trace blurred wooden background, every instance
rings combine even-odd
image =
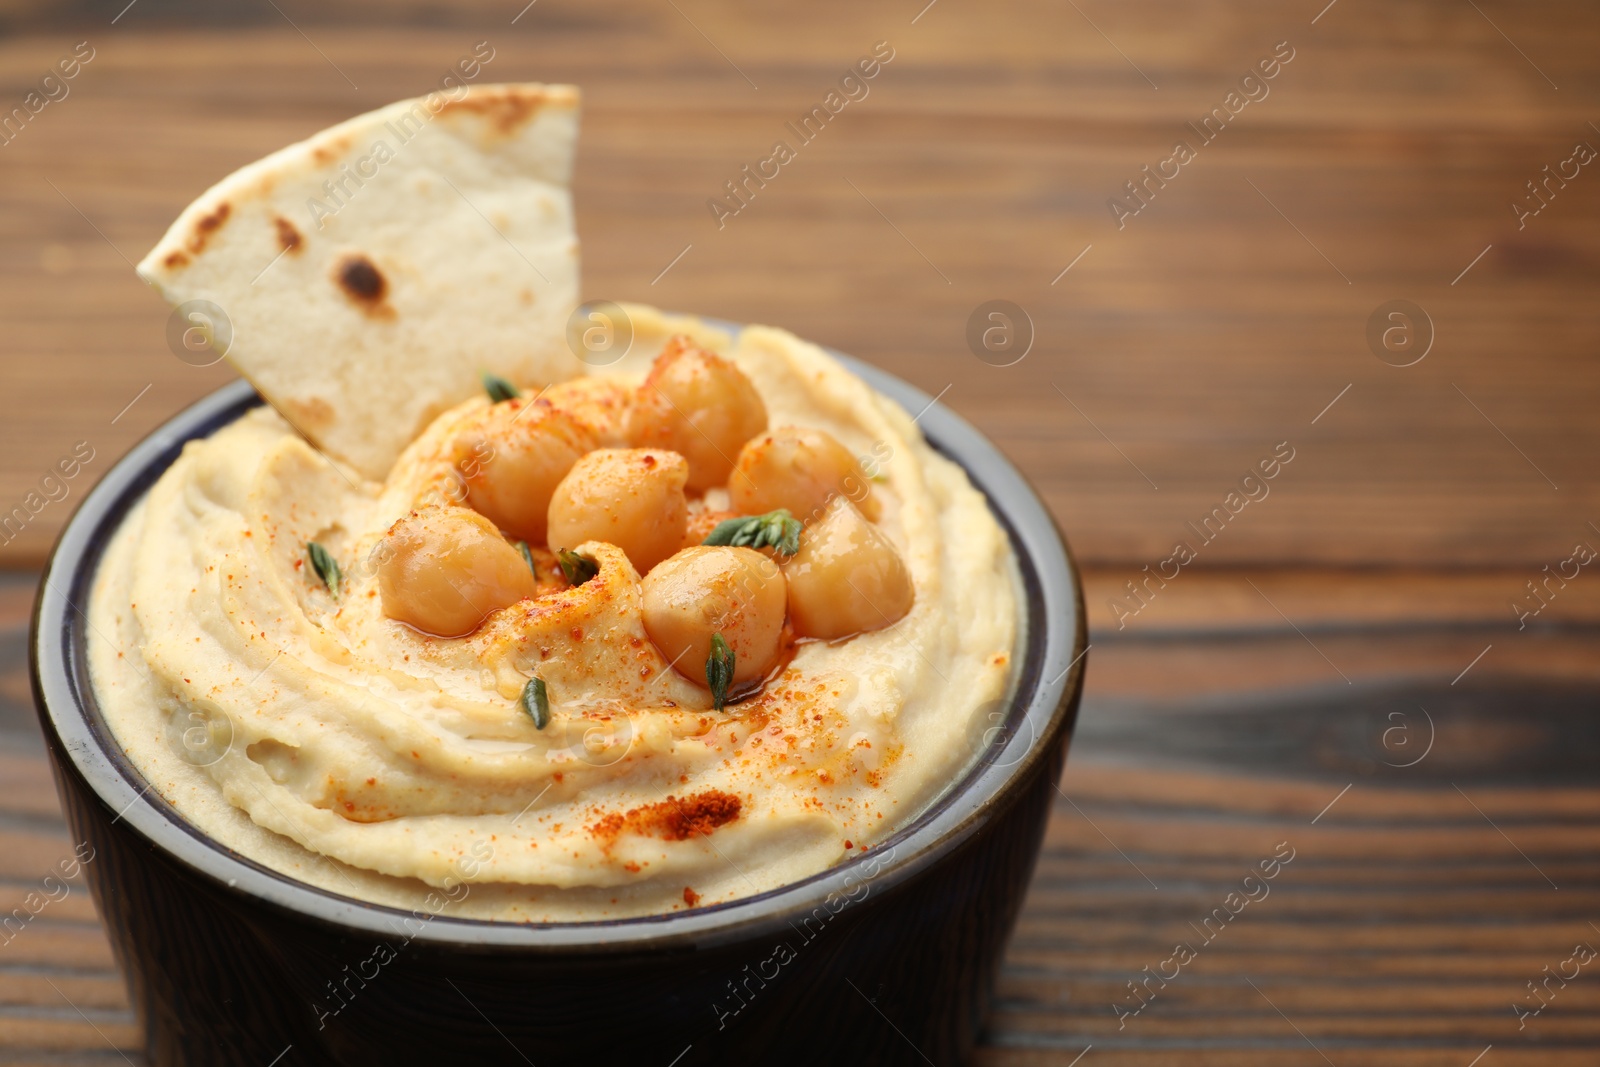
[[[161,420],[229,375],[182,364],[165,347],[166,307],[129,270],[187,201],[232,169],[356,112],[427,90],[479,40],[496,50],[484,78],[572,80],[587,94],[576,188],[588,294],[777,324],[879,363],[927,389],[990,433],[1040,486],[1087,564],[1152,563],[1274,443],[1288,439],[1299,454],[1271,495],[1205,551],[1204,564],[1542,566],[1600,515],[1599,364],[1600,176],[1585,168],[1521,231],[1509,204],[1585,138],[1600,146],[1593,52],[1600,15],[1589,3],[1339,0],[1311,24],[1325,1],[970,4],[970,0],[877,5],[539,0],[512,22],[522,4],[247,4],[228,8],[138,0],[111,25],[122,3],[34,4],[13,0],[0,7],[0,102],[9,110],[74,43],[87,39],[96,57],[0,154],[0,300],[6,386],[0,394],[0,503],[9,509],[79,439],[95,448],[91,477]],[[720,230],[706,204],[881,39],[896,57],[795,161]],[[1260,60],[1286,39],[1296,56],[1252,103],[1120,232],[1105,202],[1161,159]],[[1022,305],[1037,328],[1034,349],[1017,365],[997,369],[972,356],[965,338],[968,315],[991,298]],[[1402,370],[1375,359],[1364,337],[1369,314],[1397,297],[1422,305],[1438,336],[1423,362]],[[71,506],[48,506],[0,560],[36,564]]]
[[[30,573],[82,492],[129,444],[230,374],[186,365],[166,349],[164,304],[130,270],[184,204],[230,170],[354,113],[427,90],[480,40],[495,49],[482,80],[571,80],[587,96],[576,186],[586,294],[776,324],[873,361],[919,385],[987,431],[1041,488],[1086,567],[1093,630],[1084,722],[982,1063],[1428,1064],[1591,1064],[1600,1040],[1591,973],[1522,1029],[1510,1006],[1600,917],[1600,740],[1594,731],[1600,580],[1583,572],[1521,632],[1511,603],[1585,541],[1600,547],[1600,299],[1600,169],[1585,165],[1521,225],[1511,206],[1585,142],[1600,148],[1600,8],[1578,0],[1195,0],[738,4],[722,0],[349,3],[0,0],[0,116],[81,40],[95,57],[0,153],[0,512],[23,502],[55,461],[86,440],[95,459],[0,552],[17,577],[0,588],[4,887],[20,898],[63,846],[28,712],[21,647]],[[0,1062],[118,1062],[138,1039],[89,905],[76,894],[0,954]],[[1285,838],[1302,851],[1269,900],[1125,1028],[1112,1010],[1130,980]],[[757,159],[881,40],[895,58],[795,160],[720,229],[705,202]],[[1284,440],[1296,459],[1124,630],[1109,603]],[[1121,230],[1106,201],[1163,159],[1281,41],[1295,58]],[[990,299],[1025,308],[1036,338],[1020,363],[995,367],[968,348],[968,318]],[[1368,318],[1397,298],[1423,307],[1436,335],[1425,359],[1397,368],[1369,347]],[[1390,712],[1433,714],[1439,746],[1407,773]]]

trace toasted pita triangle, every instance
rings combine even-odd
[[[570,86],[517,84],[474,86],[452,100],[442,93],[400,102],[347,121],[238,170],[191,203],[136,269],[174,304],[210,300],[227,318],[223,327],[202,309],[192,320],[279,411],[317,446],[371,478],[382,478],[402,449],[437,413],[477,392],[483,370],[531,387],[572,377],[584,368],[567,346],[564,327],[577,302],[578,261],[569,183],[576,139],[578,92]]]

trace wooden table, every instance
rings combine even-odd
[[[87,482],[166,416],[228,377],[179,362],[165,348],[165,308],[128,270],[185,202],[230,169],[352,113],[426,90],[479,40],[496,49],[488,77],[579,81],[588,101],[577,183],[587,293],[788,326],[916,381],[991,434],[1046,494],[1086,568],[1093,641],[1083,716],[1031,897],[1012,946],[980,1064],[1592,1065],[1600,1056],[1600,964],[1558,984],[1578,943],[1600,946],[1599,579],[1585,569],[1520,629],[1514,602],[1583,541],[1600,548],[1599,176],[1590,165],[1529,193],[1583,141],[1597,146],[1600,10],[1575,0],[1223,2],[814,3],[783,10],[722,0],[333,5],[283,0],[228,10],[157,0],[72,7],[16,0],[0,8],[0,105],[9,110],[79,40],[95,57],[0,153],[0,511],[22,502],[54,461],[84,440],[96,453],[84,474],[0,550],[0,820],[0,912],[19,906],[68,846],[30,716],[23,647],[32,571]],[[0,1064],[137,1061],[138,1036],[91,905],[79,890],[0,938]],[[881,40],[895,56],[835,121],[721,228],[707,204]],[[990,299],[1025,309],[1034,343],[1016,364],[968,346],[968,319]],[[1207,543],[1192,529],[1282,442],[1295,458]],[[1294,53],[1207,144],[1192,129],[1266,56]],[[1411,300],[1432,325],[1425,357],[1381,345],[1389,301]],[[1176,578],[1128,596],[1183,540],[1197,551]],[[1243,879],[1291,850],[1267,883]],[[1171,177],[1174,141],[1196,149]]]

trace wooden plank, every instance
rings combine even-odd
[[[1117,1016],[1108,1009],[1103,1018],[1086,1015],[1066,1017],[1058,1013],[1019,1013],[1014,1017],[1019,1024],[1038,1028],[1038,1038],[1069,1044],[1119,1039],[1151,1046],[1200,1043],[1216,1045],[1225,1042],[1256,1044],[1272,1040],[1255,1036],[1271,1032],[1285,1047],[1311,1040],[1319,1048],[1336,1055],[1351,1043],[1369,1046],[1378,1042],[1394,1045],[1477,1043],[1478,1050],[1506,1037],[1504,1021],[1497,1017],[1454,1014],[1420,1016],[1415,1013],[1401,1020],[1379,1016],[1352,1019],[1288,1012],[1292,1026],[1247,984],[1241,983],[1241,993],[1253,997],[1261,1012],[1189,1017],[1169,1012],[1157,1018],[1137,1017],[1119,1029]],[[1574,1014],[1557,1019],[1546,1016],[1539,1024],[1541,1038],[1557,1045],[1588,1045],[1596,1041],[1594,1018]],[[1155,1001],[1145,1011],[1154,1011]]]
[[[1108,1047],[1104,1039],[1094,1044],[1094,1064],[1109,1067],[1327,1067],[1328,1058],[1302,1043],[1297,1046],[1285,1041],[1275,1047],[1197,1049],[1188,1046],[1170,1051]],[[1366,1049],[1346,1046],[1336,1048],[1339,1067],[1465,1067],[1482,1049],[1463,1043],[1446,1047]],[[985,1048],[975,1062],[981,1067],[1072,1067],[1073,1057],[1091,1042],[1082,1041],[1057,1049]],[[1593,1053],[1580,1049],[1544,1048],[1503,1050],[1497,1045],[1493,1062],[1499,1067],[1589,1067]]]
[[[1442,922],[1428,925],[1404,921],[1370,921],[1353,928],[1343,928],[1337,923],[1286,922],[1273,919],[1271,909],[1264,907],[1247,920],[1238,917],[1215,936],[1237,951],[1264,952],[1404,951],[1409,953],[1510,952],[1535,942],[1547,946],[1552,967],[1566,958],[1585,926],[1580,918],[1551,923],[1521,917],[1517,923],[1498,926],[1469,922]],[[1130,957],[1130,977],[1146,964],[1153,966],[1170,956],[1178,942],[1187,942],[1203,952],[1209,947],[1196,929],[1212,910],[1199,908],[1186,918],[1170,918],[1144,910],[1135,913],[1130,906],[1120,922],[1095,913],[1076,913],[1060,917],[1028,913],[1019,924],[1018,936],[1035,942],[1052,944],[1065,953],[1076,947],[1142,947],[1146,950],[1136,962]],[[1212,907],[1221,908],[1224,889]],[[1508,993],[1521,988],[1518,982],[1509,987]],[[1129,904],[1149,904],[1135,897]]]
[[[47,966],[78,969],[108,970],[115,966],[109,943],[100,929],[83,925],[54,924],[36,921],[0,948],[0,962],[7,966]]]
[[[0,884],[0,922],[8,916],[17,917],[32,912],[34,916],[29,925],[46,915],[50,921],[95,925],[98,921],[88,890],[81,880],[63,881],[55,871],[40,876],[38,881],[19,884]]]
[[[62,826],[47,826],[41,825],[23,829],[0,829],[0,878],[10,882],[19,882],[30,887],[42,885],[43,877],[70,867],[74,856],[73,847]]]
[[[1586,572],[1568,566],[1580,576],[1567,582],[1555,571],[1568,557],[1560,552],[1543,564],[1522,569],[1461,570],[1212,568],[1189,571],[1162,564],[1167,556],[1124,567],[1090,567],[1084,571],[1085,598],[1092,628],[1121,634],[1132,631],[1146,637],[1195,633],[1257,632],[1282,628],[1285,614],[1311,633],[1356,629],[1368,634],[1381,629],[1484,627],[1502,631],[1548,633],[1556,628],[1600,625],[1600,581],[1589,581]]]
[[[1258,981],[1276,1005],[1295,1018],[1307,1014],[1394,1016],[1430,1013],[1446,1016],[1455,1014],[1500,1017],[1506,1013],[1508,997],[1503,984],[1491,981],[1462,981],[1443,975],[1438,983],[1418,989],[1415,982],[1365,977],[1357,981],[1331,981],[1308,977]],[[1081,980],[1020,979],[1007,976],[996,991],[1007,1011],[1019,1013],[1048,1011],[1065,1015],[1104,1014],[1110,1004],[1123,1002],[1129,995],[1125,978],[1108,976]],[[1197,967],[1194,975],[1187,973],[1158,990],[1155,997],[1173,1014],[1195,1016],[1202,1012],[1239,1011],[1241,994],[1252,993],[1248,984],[1239,975],[1223,976]],[[1557,990],[1550,1012],[1600,1016],[1600,988],[1576,982]],[[1266,1002],[1258,1002],[1261,1009],[1271,1012]]]
[[[1014,1025],[1044,1037],[1057,1036],[1081,1042],[1135,1031],[1135,1039],[1154,1044],[1197,1039],[1202,1033],[1209,1042],[1255,1038],[1264,1032],[1286,1035],[1278,1039],[1287,1045],[1296,1039],[1296,1029],[1317,1043],[1338,1050],[1342,1039],[1354,1038],[1366,1043],[1386,1039],[1398,1044],[1419,1041],[1478,1043],[1480,1047],[1506,1035],[1505,1019],[1466,1015],[1425,1015],[1414,1011],[1404,1019],[1365,1015],[1348,1018],[1289,1012],[1292,1026],[1246,984],[1241,991],[1255,997],[1255,1006],[1247,1013],[1211,1014],[1202,1019],[1176,1017],[1170,1013],[1143,1015],[1119,1029],[1117,1016],[1108,1008],[1102,1017],[1086,1015],[1066,1018],[1057,1013],[1017,1014]],[[1590,1044],[1600,1041],[1600,1021],[1593,1016],[1546,1016],[1539,1021],[1540,1037],[1558,1044]],[[1002,1011],[994,1024],[996,1029],[1010,1025],[1014,1020]],[[1282,989],[1263,986],[1275,1002]],[[1160,1000],[1154,1000],[1145,1012],[1153,1013]]]
[[[1544,909],[1551,919],[1567,917],[1547,927],[1554,939],[1596,937],[1596,932],[1587,928],[1583,917],[1600,912],[1600,888],[1565,889],[1559,907],[1552,906],[1547,885],[1542,893],[1531,886],[1520,890],[1436,887],[1424,896],[1413,886],[1390,888],[1383,882],[1356,883],[1353,879],[1308,886],[1306,878],[1295,878],[1292,893],[1277,892],[1270,885],[1259,901],[1273,922],[1327,926],[1380,913],[1393,922],[1412,927],[1429,927],[1458,922],[1486,922],[1509,911],[1524,915]],[[1044,921],[1100,916],[1109,921],[1128,911],[1131,895],[1124,889],[1064,885],[1055,887],[1037,886],[1029,899],[1029,915]],[[1161,915],[1180,924],[1212,916],[1230,890],[1225,882],[1218,888],[1169,883],[1157,894],[1137,901],[1148,916]],[[1238,879],[1253,872],[1248,868],[1235,868]],[[1268,909],[1264,901],[1276,900]]]
[[[1217,980],[1246,975],[1256,980],[1268,975],[1292,981],[1318,977],[1359,981],[1389,978],[1408,980],[1413,988],[1430,985],[1444,974],[1458,978],[1476,978],[1499,984],[1506,992],[1508,1006],[1516,994],[1527,995],[1525,982],[1542,974],[1543,966],[1559,964],[1565,957],[1560,954],[1553,964],[1549,956],[1526,952],[1420,953],[1413,952],[1328,954],[1318,957],[1287,953],[1231,953],[1220,951],[1208,954],[1208,974]],[[1055,945],[1019,940],[1013,944],[1007,959],[1007,969],[1060,977],[1099,975],[1124,983],[1141,974],[1143,966],[1161,963],[1173,950],[1152,941],[1144,955],[1129,951],[1128,947],[1077,946],[1067,953]],[[1397,1002],[1396,1010],[1404,1010],[1404,1000]]]
[[[1196,814],[1211,810],[1237,820],[1250,816],[1279,816],[1289,813],[1318,814],[1331,798],[1327,785],[1293,781],[1258,781],[1250,791],[1227,792],[1228,776],[1193,769],[1175,768],[1151,769],[1090,762],[1075,762],[1072,776],[1063,783],[1069,797],[1082,804],[1113,803],[1168,814]],[[1459,821],[1471,810],[1459,793],[1427,791],[1366,783],[1338,799],[1338,817],[1364,823],[1394,819]],[[1473,789],[1472,799],[1500,816],[1582,819],[1593,815],[1594,791],[1579,788],[1541,790]],[[1336,821],[1332,813],[1324,818],[1331,825]]]
[[[48,767],[35,751],[27,754],[0,753],[0,791],[6,794],[5,811],[9,814],[50,822],[60,822],[60,811],[54,784]],[[25,709],[32,703],[31,692],[6,684],[14,679],[0,676],[0,694]],[[4,871],[4,862],[0,859],[0,872]]]
[[[1295,883],[1308,892],[1340,889],[1354,893],[1380,883],[1391,888],[1403,887],[1420,896],[1464,885],[1525,891],[1530,885],[1529,867],[1513,853],[1494,866],[1481,856],[1462,862],[1436,863],[1425,866],[1398,866],[1382,853],[1350,861],[1303,865]],[[1124,892],[1134,884],[1145,884],[1125,859],[1114,852],[1088,853],[1069,849],[1049,850],[1040,856],[1033,888],[1043,908],[1056,892],[1076,899],[1083,892]],[[1243,876],[1244,869],[1227,858],[1210,861],[1184,857],[1144,856],[1138,865],[1156,884],[1194,882],[1215,886],[1227,886]],[[1540,867],[1560,884],[1591,885],[1600,878],[1600,870],[1594,862],[1581,860],[1543,862]]]
[[[13,1047],[30,1051],[97,1052],[108,1047],[118,1049],[139,1047],[140,1041],[138,1029],[126,1013],[97,1013],[101,1018],[90,1016],[94,1025],[89,1025],[68,1006],[63,1004],[64,1014],[59,1018],[19,1018],[0,1014],[0,1046]]]
[[[1088,656],[1091,693],[1104,693],[1108,698],[1177,701],[1200,694],[1231,694],[1243,702],[1255,695],[1285,691],[1364,694],[1357,681],[1407,682],[1419,689],[1461,700],[1493,681],[1515,686],[1518,679],[1539,679],[1548,685],[1587,685],[1600,676],[1600,664],[1591,654],[1596,637],[1588,630],[1518,633],[1514,626],[1422,630],[1409,633],[1379,628],[1321,633],[1285,629],[1281,628],[1258,636],[1212,638],[1203,632],[1172,636],[1156,645],[1140,642],[1135,624],[1123,632],[1108,629],[1090,633],[1093,647]],[[1315,619],[1297,612],[1287,622],[1302,626]]]
[[[66,1006],[63,1001],[68,1001],[87,1012],[91,1010],[127,1012],[128,1004],[126,989],[120,975],[115,970],[89,973],[64,972],[42,975],[36,971],[18,972],[0,969],[0,1012],[11,1007],[34,1007],[56,1010]]]

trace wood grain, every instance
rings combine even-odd
[[[0,505],[20,501],[77,440],[95,448],[94,478],[139,435],[228,376],[222,368],[192,369],[166,351],[163,307],[127,269],[187,201],[228,170],[353,112],[426,89],[478,39],[497,49],[489,77],[572,79],[588,94],[577,190],[589,296],[648,300],[741,320],[775,322],[872,360],[923,386],[988,431],[1040,486],[1086,562],[1152,565],[1278,441],[1292,442],[1298,458],[1201,556],[1200,564],[1542,566],[1596,533],[1596,340],[1600,181],[1583,172],[1520,230],[1509,204],[1532,178],[1588,137],[1600,14],[1590,5],[1339,2],[1311,24],[1321,5],[1238,2],[1055,5],[1033,0],[993,11],[950,2],[869,10],[837,2],[755,12],[723,0],[595,6],[543,0],[516,22],[498,3],[437,9],[291,4],[218,18],[194,6],[142,0],[113,26],[99,8],[16,4],[0,52],[8,98],[19,96],[75,40],[98,49],[71,91],[0,151],[0,281],[8,385],[0,399]],[[870,88],[720,229],[706,204],[880,39],[896,52]],[[1269,88],[1119,231],[1106,205],[1283,40],[1296,52]],[[1438,343],[1418,366],[1395,369],[1367,351],[1367,316],[1397,296],[1418,301],[1434,320]],[[966,321],[978,303],[1002,297],[1027,309],[1037,342],[1020,364],[996,369],[967,350]],[[0,559],[37,562],[72,499],[44,507]]]
[[[1600,1046],[1600,988],[1587,970],[1549,996],[1549,1005],[1522,1028],[1512,1005],[1539,1006],[1527,985],[1570,957],[1576,944],[1600,945],[1600,787],[1592,770],[1600,758],[1593,620],[1585,617],[1506,638],[1463,678],[1433,668],[1450,648],[1461,666],[1483,633],[1465,600],[1456,626],[1435,606],[1417,609],[1439,576],[1392,572],[1384,588],[1416,591],[1392,602],[1381,641],[1363,633],[1325,576],[1241,572],[1297,608],[1304,634],[1279,621],[1221,616],[1208,632],[1196,616],[1178,630],[1096,631],[1082,717],[1029,896],[999,981],[999,1001],[976,1062],[983,1065],[1069,1065],[1090,1045],[1088,1064],[1466,1064],[1491,1044],[1497,1064],[1588,1064]],[[70,1063],[102,1063],[108,1039],[134,1057],[137,1041],[111,958],[80,886],[0,945],[0,1044],[21,1057],[62,1053]],[[0,768],[0,914],[37,889],[50,864],[70,851],[63,824],[39,804],[40,744],[0,686],[5,756]],[[1135,1016],[1128,984],[1169,959],[1180,941],[1197,953]],[[1289,850],[1294,857],[1260,890],[1260,862]],[[1340,659],[1353,684],[1332,675],[1307,638]],[[1227,920],[1229,894],[1244,889],[1257,897]],[[22,619],[11,615],[0,652],[22,640]],[[70,1000],[105,1036],[67,1012]]]
[[[137,438],[230,375],[179,363],[165,348],[165,309],[129,270],[186,202],[229,170],[360,110],[425,91],[477,40],[495,46],[490,78],[578,81],[587,94],[577,187],[587,293],[783,325],[900,373],[987,431],[1040,487],[1085,565],[1093,644],[1083,719],[979,1062],[987,1067],[1203,1064],[1443,1067],[1593,1064],[1600,1041],[1600,979],[1586,969],[1520,1030],[1513,1006],[1580,941],[1600,945],[1600,743],[1595,730],[1600,579],[1582,574],[1521,628],[1514,603],[1598,524],[1600,179],[1586,168],[1520,229],[1509,204],[1594,129],[1600,11],[1585,3],[1178,0],[854,5],[831,0],[785,9],[715,0],[508,3],[281,3],[230,8],[147,0],[133,6],[0,2],[0,104],[9,109],[76,40],[97,49],[70,92],[0,150],[0,513],[14,506],[78,440],[96,450],[84,474],[0,550],[0,565],[36,566],[79,495]],[[140,1058],[114,961],[79,889],[0,945],[0,1061],[96,1065]],[[68,848],[29,708],[22,643],[32,577],[0,578],[0,916],[23,901]],[[880,39],[896,54],[859,100],[719,230],[706,204]],[[1257,101],[1119,230],[1106,203],[1283,40],[1296,55]],[[1160,964],[1280,841],[1296,859],[1135,1017],[1117,1018],[1131,979]],[[1142,585],[1178,541],[1281,440],[1296,457],[1173,581]],[[1421,303],[1436,326],[1435,347],[1414,367],[1380,363],[1364,336],[1373,309],[1396,297]],[[1024,306],[1037,336],[1021,363],[995,368],[968,350],[967,317],[991,298]]]

